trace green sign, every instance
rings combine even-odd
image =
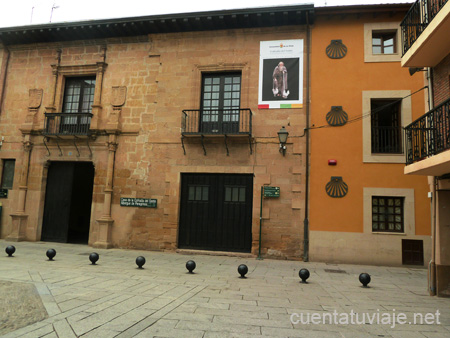
[[[280,195],[280,187],[278,187],[264,186],[264,197],[279,197]]]
[[[7,198],[8,196],[8,189],[0,189],[0,198]]]
[[[120,206],[135,207],[139,207],[156,208],[157,206],[157,199],[136,198],[120,198]]]

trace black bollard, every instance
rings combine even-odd
[[[189,272],[189,273],[193,273],[193,271],[196,267],[196,265],[195,261],[191,260],[190,260],[186,262],[186,267]]]
[[[361,273],[359,276],[359,281],[364,285],[362,286],[367,287],[371,280],[371,278],[369,274],[365,273]]]
[[[302,283],[307,283],[307,279],[310,277],[310,273],[308,269],[302,268],[301,270],[300,268],[299,275],[300,279],[301,277]]]
[[[99,256],[98,254],[94,252],[93,254],[92,252],[89,256],[89,260],[91,261],[92,265],[95,265],[98,260],[99,260]]]
[[[14,246],[10,245],[11,246],[7,246],[5,250],[5,252],[9,255],[7,256],[12,257],[14,253],[16,250]]]
[[[246,278],[245,275],[246,275],[248,271],[248,267],[244,264],[242,264],[238,266],[238,273],[242,276],[239,278]]]
[[[145,257],[141,256],[138,256],[136,259],[136,263],[139,269],[142,269],[143,265],[147,262],[146,261]]]
[[[46,253],[46,255],[50,261],[52,261],[56,254],[56,250],[54,249],[48,249]]]

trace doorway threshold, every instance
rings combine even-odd
[[[200,255],[221,256],[236,257],[245,258],[254,258],[257,256],[250,253],[240,252],[215,251],[206,250],[184,249],[177,249],[176,252],[181,254],[188,255]]]

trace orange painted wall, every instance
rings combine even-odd
[[[354,14],[345,15],[323,16],[318,13],[312,32],[311,89],[311,125],[316,128],[322,126],[326,127],[311,130],[310,203],[310,231],[321,231],[363,232],[363,188],[415,188],[416,235],[430,235],[430,201],[427,196],[428,186],[426,177],[408,176],[403,174],[404,164],[383,164],[363,163],[363,129],[361,119],[341,127],[329,127],[325,118],[332,106],[342,106],[350,120],[368,113],[362,111],[362,91],[371,90],[409,90],[413,92],[424,87],[424,75],[420,72],[410,76],[407,68],[402,68],[400,62],[364,63],[364,23],[368,23],[401,21],[405,13],[391,16],[387,13],[375,17],[370,13],[362,14],[358,17]],[[330,198],[325,191],[325,186],[332,176],[341,176],[350,189],[344,198]],[[341,59],[330,59],[325,52],[327,46],[335,39],[341,39],[347,47],[347,55]],[[414,120],[425,113],[425,90],[412,96],[412,119]],[[327,159],[337,159],[337,166],[328,166]]]

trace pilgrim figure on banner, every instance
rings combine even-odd
[[[287,69],[284,64],[281,60],[275,68],[273,72],[273,87],[272,91],[274,95],[274,97],[281,97],[286,100],[289,95],[288,82],[288,76]]]

